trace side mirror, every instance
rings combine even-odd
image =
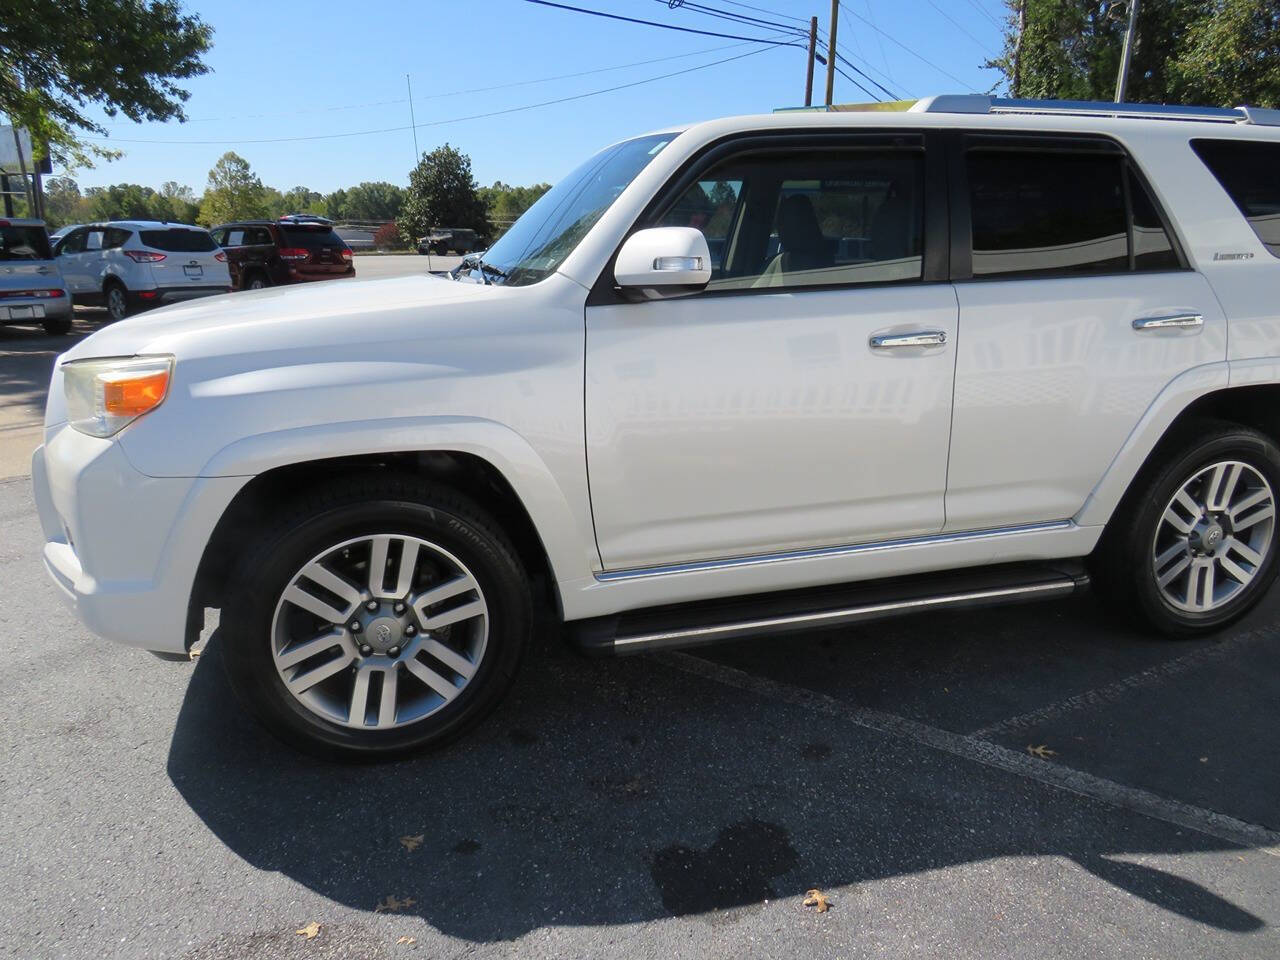
[[[616,282],[621,288],[647,291],[656,296],[695,292],[707,285],[712,275],[711,257],[707,241],[701,231],[688,227],[660,227],[641,230],[631,235],[624,243],[617,256],[614,273]]]

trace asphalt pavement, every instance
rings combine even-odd
[[[1274,593],[1249,618],[1209,641],[1164,642],[1119,626],[1090,599],[952,613],[628,660],[585,661],[551,639],[527,662],[511,696],[474,734],[440,752],[385,766],[334,766],[292,753],[243,717],[223,679],[217,630],[196,663],[167,663],[90,637],[46,582],[28,479],[0,480],[0,850],[0,956],[61,957],[949,957],[1280,957],[1280,594]],[[0,328],[0,424],[36,410],[54,349],[44,336]],[[811,888],[823,891],[829,911],[802,904]]]

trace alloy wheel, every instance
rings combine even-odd
[[[117,320],[122,319],[126,316],[127,310],[127,305],[124,291],[119,286],[111,286],[107,293],[107,306],[109,314],[112,318]]]
[[[1275,498],[1270,482],[1256,469],[1247,463],[1233,460],[1214,463],[1199,470],[1178,489],[1168,503],[1157,526],[1152,548],[1152,568],[1163,600],[1178,610],[1194,613],[1209,613],[1230,602],[1255,579],[1271,548],[1275,521]]]
[[[460,559],[436,544],[406,534],[379,534],[348,540],[319,553],[294,574],[278,600],[273,618],[271,640],[274,663],[285,688],[303,707],[325,720],[359,730],[385,730],[419,722],[454,701],[476,676],[486,652],[490,614],[478,580]]]

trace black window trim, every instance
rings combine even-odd
[[[1237,144],[1249,145],[1258,144],[1266,146],[1278,146],[1277,141],[1270,139],[1259,139],[1225,136],[1221,135],[1209,136],[1202,135],[1190,139],[1188,144],[1193,154],[1237,211],[1242,219],[1261,247],[1274,258],[1280,259],[1280,252],[1271,249],[1271,245],[1259,234],[1247,212],[1200,150],[1200,145]]]
[[[948,181],[951,204],[951,278],[953,283],[984,283],[1050,279],[1061,280],[1079,280],[1103,277],[1189,272],[1191,268],[1184,247],[1171,219],[1151,188],[1151,184],[1141,167],[1119,142],[1099,134],[1018,134],[976,130],[952,132],[947,135]],[[1013,152],[1059,152],[1113,154],[1122,158],[1122,178],[1125,194],[1129,268],[1123,271],[1107,271],[1073,275],[1054,270],[973,276],[972,267],[972,215],[965,153],[973,146],[996,148]],[[1136,270],[1133,243],[1133,206],[1129,192],[1129,179],[1124,173],[1131,174],[1145,191],[1170,242],[1179,266],[1160,270]]]
[[[922,273],[919,279],[836,283],[756,288],[694,289],[687,295],[705,298],[769,295],[916,286],[949,282],[948,207],[944,144],[940,133],[922,128],[902,130],[877,128],[831,131],[780,130],[733,134],[706,145],[683,163],[660,188],[615,247],[588,294],[586,306],[616,305],[640,302],[626,296],[613,282],[616,259],[623,244],[635,232],[655,225],[662,214],[711,168],[738,155],[793,151],[798,147],[817,150],[864,150],[885,149],[916,150],[924,153],[924,215]]]

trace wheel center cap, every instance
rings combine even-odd
[[[1196,530],[1193,539],[1193,545],[1206,552],[1213,553],[1223,540],[1225,532],[1221,524],[1215,521],[1209,521]]]
[[[365,640],[377,653],[384,653],[393,647],[401,645],[402,637],[402,626],[397,618],[384,616],[372,620],[365,629]]]

